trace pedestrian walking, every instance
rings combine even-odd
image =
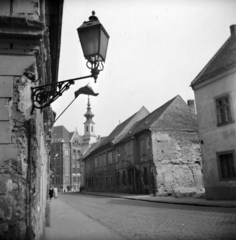
[[[54,198],[56,199],[58,196],[58,191],[57,187],[54,187]]]
[[[49,192],[49,196],[50,200],[53,198],[54,194],[54,190],[52,186],[50,186]]]

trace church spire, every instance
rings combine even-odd
[[[91,107],[89,95],[88,96],[87,111],[84,115],[86,118],[88,122],[89,120],[92,121],[92,119],[94,116],[94,115],[91,111]]]
[[[86,118],[86,120],[84,124],[84,139],[86,139],[90,142],[95,142],[96,140],[96,136],[94,128],[95,123],[93,121],[94,114],[92,113],[91,108],[90,99],[88,95],[87,111],[84,115]]]

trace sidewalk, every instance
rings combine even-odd
[[[109,230],[104,226],[98,222],[90,218],[84,214],[78,211],[65,203],[59,199],[53,199],[50,204],[50,210],[51,214],[50,218],[51,220],[50,227],[46,227],[46,240],[104,240],[121,240],[121,238],[114,233]]]
[[[111,197],[118,198],[120,198],[136,200],[154,202],[164,203],[173,204],[185,205],[200,206],[215,207],[236,208],[236,201],[232,200],[227,201],[215,200],[207,200],[202,198],[186,197],[179,198],[171,197],[164,197],[148,195],[140,195],[126,194],[120,193],[90,192],[84,191],[79,194],[86,194]]]

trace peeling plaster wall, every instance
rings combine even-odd
[[[26,239],[28,227],[31,223],[32,236],[37,240],[42,236],[44,229],[46,198],[47,180],[47,151],[46,153],[43,131],[43,118],[39,111],[34,115],[30,115],[30,111],[32,106],[31,97],[31,92],[32,82],[24,76],[19,77],[13,77],[11,92],[9,98],[5,98],[5,104],[8,115],[8,121],[3,121],[9,123],[10,129],[7,133],[11,143],[1,141],[0,154],[1,158],[0,165],[0,221],[0,236],[4,239]],[[31,221],[29,222],[29,218],[30,204],[31,202]],[[29,150],[32,164],[30,169]],[[30,129],[26,121],[30,119]],[[28,141],[30,138],[30,151]],[[22,62],[27,57],[22,57]],[[3,124],[1,120],[0,125]]]
[[[43,114],[38,110],[31,114],[32,105],[31,96],[31,87],[35,87],[37,83],[33,83],[25,74],[25,69],[33,68],[33,75],[37,77],[39,71],[45,71],[44,67],[38,68],[38,64],[40,56],[35,52],[29,51],[25,44],[19,44],[15,42],[11,45],[12,49],[9,48],[10,44],[1,44],[2,42],[7,43],[7,39],[1,40],[0,52],[0,130],[0,183],[0,239],[26,239],[30,231],[31,233],[31,239],[41,239],[44,233],[47,186],[47,168],[48,156],[44,139],[44,133]]]
[[[49,163],[46,136],[49,132],[50,126],[44,124],[46,115],[50,113],[49,109],[32,111],[31,87],[53,82],[51,69],[55,68],[53,81],[57,81],[57,71],[60,48],[60,34],[63,0],[50,2],[45,0],[2,0],[0,11],[0,117],[0,239],[14,240],[37,239],[44,239],[45,215],[45,210],[47,202]],[[57,32],[53,36],[49,36],[50,28]],[[50,53],[54,56],[52,63]],[[53,46],[48,45],[51,40]],[[53,7],[58,6],[58,9]]]
[[[169,193],[173,194],[173,189],[176,194],[186,195],[190,195],[203,190],[203,182],[201,160],[201,153],[199,143],[198,135],[194,132],[153,132],[152,135],[153,160],[155,164],[156,168],[157,174],[156,178],[158,191],[161,193]]]

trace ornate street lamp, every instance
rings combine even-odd
[[[74,84],[74,81],[92,77],[96,82],[99,72],[103,70],[104,66],[103,67],[103,62],[105,62],[108,44],[109,36],[104,28],[95,15],[94,10],[91,17],[89,17],[89,21],[85,22],[77,29],[83,52],[84,56],[87,60],[87,66],[91,71],[91,75],[62,81],[50,84],[43,85],[36,87],[32,87],[32,98],[33,104],[32,113],[35,108],[42,109],[48,106],[63,94],[63,92],[69,89],[70,85]]]
[[[109,36],[104,28],[95,15],[95,14],[94,10],[92,13],[93,15],[88,19],[91,21],[85,22],[77,29],[82,48],[84,55],[84,56],[87,60],[87,67],[91,69],[91,71],[96,83],[97,75],[100,73],[98,72],[103,70],[103,62],[105,62],[108,44]]]

